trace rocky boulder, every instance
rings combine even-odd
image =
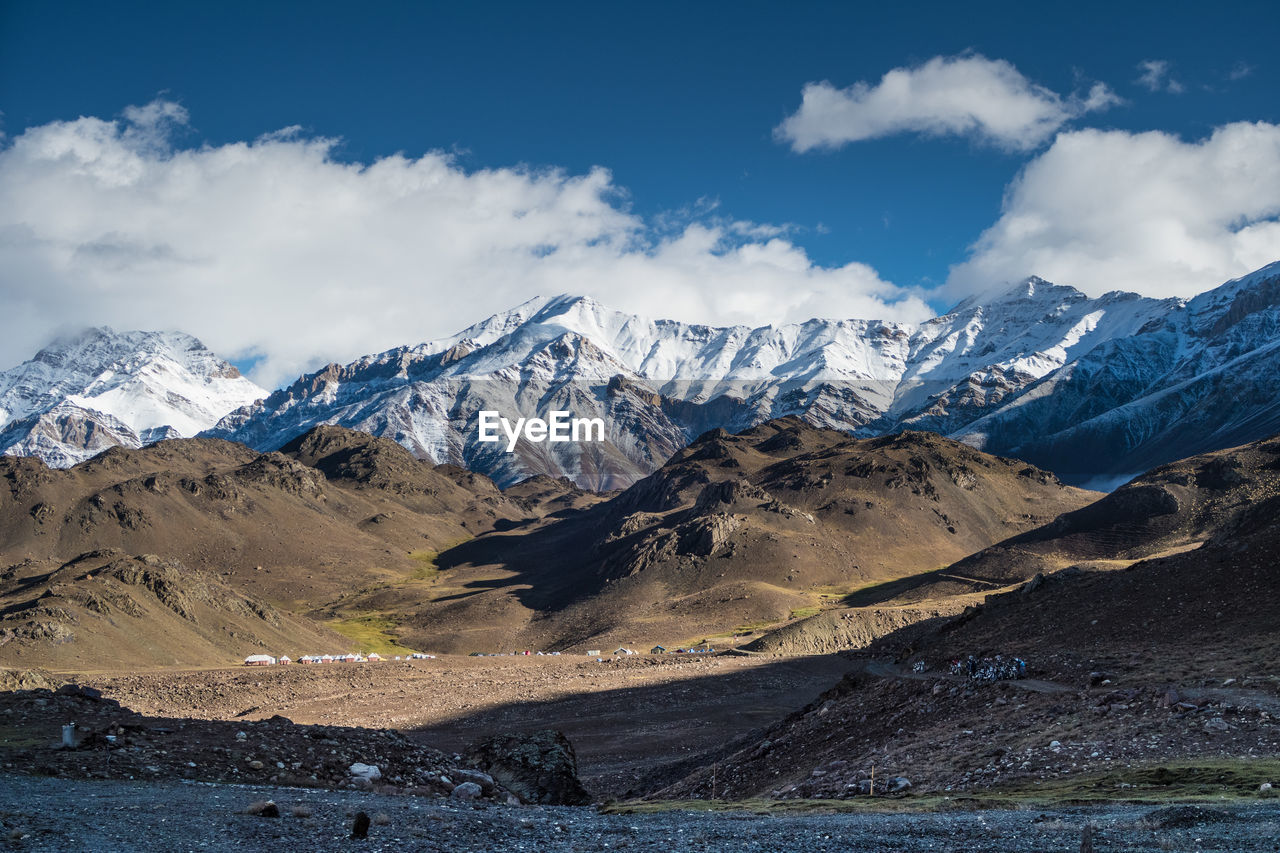
[[[470,767],[480,769],[525,803],[557,805],[585,805],[591,803],[591,797],[582,784],[577,774],[576,756],[573,747],[563,733],[550,729],[524,734],[500,735],[480,741],[467,748],[463,758]]]

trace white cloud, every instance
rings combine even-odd
[[[261,356],[254,378],[268,385],[290,379],[305,368],[444,335],[540,294],[583,293],[627,311],[702,322],[758,322],[806,319],[814,315],[919,320],[931,312],[920,298],[885,281],[865,264],[819,267],[778,228],[729,220],[697,219],[668,231],[627,211],[622,192],[603,168],[581,175],[516,167],[468,171],[443,152],[381,158],[369,164],[341,163],[331,157],[334,141],[307,137],[291,127],[248,142],[185,149],[172,146],[173,132],[185,130],[186,113],[176,104],[159,102],[127,110],[120,122],[87,118],[30,128],[0,150],[0,367],[28,358],[61,327],[105,323],[121,328],[177,328],[192,332],[229,357]]]
[[[1169,76],[1170,64],[1167,60],[1144,60],[1136,66],[1142,72],[1136,82],[1144,86],[1153,92],[1163,91],[1173,94],[1180,94],[1185,90],[1183,84]]]
[[[1009,62],[972,55],[933,58],[920,66],[889,70],[875,86],[863,81],[840,90],[827,81],[805,85],[800,109],[774,130],[776,138],[790,143],[794,151],[802,152],[817,148],[837,148],[847,143],[903,133],[967,136],[1007,150],[1027,150],[1037,147],[1068,121],[1087,112],[1105,109],[1122,101],[1103,83],[1095,83],[1085,97],[1060,95],[1027,79]]]
[[[958,292],[973,292],[1000,286],[1033,274],[1096,294],[1120,288],[1155,296],[1190,296],[1280,258],[1280,124],[1242,122],[1223,126],[1201,141],[1187,142],[1167,133],[1084,130],[1060,134],[1050,148],[1029,163],[1006,191],[1001,217],[977,241],[969,260],[953,268],[948,285]]]
[[[1253,66],[1243,61],[1237,61],[1228,74],[1228,79],[1232,81],[1237,81],[1251,76],[1255,69]]]

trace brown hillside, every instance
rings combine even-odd
[[[168,441],[139,450],[115,448],[71,469],[53,470],[30,458],[0,458],[0,481],[9,488],[0,492],[0,553],[11,559],[67,559],[90,550],[116,548],[128,553],[153,553],[226,576],[235,584],[278,605],[299,609],[329,601],[353,587],[419,568],[409,552],[439,550],[489,528],[500,518],[521,518],[526,511],[508,501],[482,476],[467,484],[418,461],[392,442],[324,426],[293,443],[292,452],[321,467],[312,467],[284,452],[259,454],[229,442],[199,439]]]
[[[1123,568],[1136,560],[1198,547],[1212,535],[1235,524],[1238,517],[1280,492],[1280,436],[1221,451],[1195,456],[1150,471],[1089,506],[1062,515],[1051,523],[1013,537],[963,559],[942,570],[881,591],[877,599],[902,604],[936,600],[958,594],[990,591],[1075,564],[1083,568]]]
[[[405,636],[419,645],[459,652],[511,648],[584,648],[599,645],[679,645],[759,629],[840,601],[853,590],[938,567],[1089,502],[1094,494],[1063,486],[1050,475],[1019,462],[997,458],[926,432],[863,440],[784,418],[733,436],[719,429],[704,435],[654,473],[607,502],[559,518],[537,529],[490,533],[441,554],[441,572],[430,601],[413,601],[386,591],[350,606],[406,613]]]
[[[231,589],[211,574],[151,555],[132,557],[111,550],[90,552],[66,563],[26,561],[0,571],[0,664],[17,669],[40,667],[67,670],[222,664],[239,662],[246,654],[299,655],[348,650],[345,638],[306,619],[295,617]]]
[[[235,590],[285,610],[341,620],[352,615],[360,620],[350,633],[376,645],[394,638],[383,633],[394,626],[379,614],[349,614],[332,606],[358,593],[393,587],[410,593],[431,580],[435,554],[501,524],[509,529],[534,523],[544,515],[592,502],[596,498],[555,480],[508,498],[483,476],[448,466],[435,466],[416,460],[394,442],[334,427],[318,427],[278,452],[259,454],[235,443],[201,439],[166,441],[136,451],[117,447],[70,469],[56,471],[31,458],[0,457],[0,565],[36,565],[35,576],[19,572],[0,581],[0,595],[25,595],[23,586],[86,553],[110,549],[123,554],[148,554],[217,578]],[[129,657],[156,663],[160,658],[141,656],[116,633],[100,654],[103,662]],[[48,637],[50,661],[64,659]]]
[[[850,796],[875,764],[882,777],[905,776],[918,790],[964,791],[1079,779],[1076,796],[1155,795],[1169,786],[1217,783],[1253,762],[1280,758],[1280,645],[1275,606],[1280,597],[1280,491],[1268,484],[1280,444],[1273,440],[1191,459],[1155,473],[1150,480],[1219,493],[1213,471],[1236,471],[1254,483],[1226,482],[1228,493],[1243,487],[1254,497],[1219,513],[1208,498],[1197,502],[1203,518],[1219,518],[1202,546],[1108,571],[1069,568],[997,596],[926,633],[893,633],[871,645],[864,668],[810,707],[769,729],[732,756],[719,756],[718,783],[723,796]],[[982,683],[947,674],[948,662],[969,655],[1023,657],[1029,664],[1029,680]],[[666,798],[706,793],[711,779],[704,768],[658,795]],[[921,675],[910,670],[917,661],[928,667]],[[1147,528],[1175,530],[1167,522]]]

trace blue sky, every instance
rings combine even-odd
[[[1274,3],[1177,4],[548,3],[379,4],[2,3],[0,7],[0,106],[11,173],[34,174],[33,160],[17,161],[15,139],[83,116],[121,123],[126,108],[160,102],[180,105],[183,115],[167,124],[158,145],[166,151],[232,146],[295,125],[294,139],[338,138],[324,156],[332,163],[369,164],[400,151],[411,160],[431,151],[450,152],[462,172],[524,166],[582,176],[601,166],[611,173],[604,195],[612,207],[640,221],[650,243],[695,223],[747,222],[772,226],[817,268],[864,264],[897,290],[874,296],[892,304],[910,295],[940,310],[964,288],[942,287],[984,232],[998,222],[1010,183],[1054,144],[1053,133],[1037,142],[994,144],[980,134],[898,128],[829,149],[801,150],[774,130],[799,109],[805,85],[827,80],[837,91],[861,82],[872,88],[892,69],[919,69],[936,58],[1005,63],[1030,85],[1068,102],[1103,83],[1112,101],[1063,120],[1054,130],[1156,131],[1191,144],[1234,122],[1280,123],[1280,66],[1274,55],[1280,15]],[[1154,288],[1126,270],[1038,253],[1085,290]],[[1259,252],[1230,249],[1187,274],[1207,287]],[[999,278],[1033,264],[1004,241],[978,275]],[[199,325],[199,307],[186,302],[166,313],[139,312],[137,322]],[[203,332],[231,350],[271,360],[270,347],[219,329]],[[453,332],[468,312],[457,305],[437,321],[422,320],[423,337]],[[1220,214],[1245,223],[1274,220],[1272,207],[1240,204]],[[185,249],[169,234],[149,245],[152,258]],[[32,300],[10,267],[5,298]],[[24,256],[17,268],[49,274],[58,264]],[[316,361],[317,352],[279,359],[281,372]],[[383,341],[353,327],[348,351]],[[739,229],[720,244],[768,239]],[[736,319],[727,312],[707,309],[708,320]],[[112,310],[111,322],[128,324],[130,314]],[[2,223],[14,227],[36,221],[30,216]],[[154,287],[129,298],[157,298]],[[480,316],[499,302],[476,304]],[[67,203],[96,204],[77,194]],[[427,290],[457,286],[427,281]]]

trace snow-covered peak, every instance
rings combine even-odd
[[[9,454],[35,452],[55,464],[68,464],[93,454],[77,424],[93,423],[108,430],[118,443],[137,445],[152,436],[192,436],[210,427],[228,412],[267,396],[264,391],[190,335],[181,332],[117,331],[99,326],[62,338],[41,349],[31,360],[0,374],[0,449]],[[44,444],[29,447],[33,432],[46,432]],[[60,426],[52,432],[46,422],[56,415]],[[52,433],[69,438],[51,440]],[[51,441],[58,446],[56,453],[49,449]]]
[[[1041,307],[1049,307],[1089,300],[1088,296],[1074,287],[1056,284],[1036,276],[1031,276],[1007,287],[990,289],[964,298],[942,316],[928,322],[937,323],[953,317],[982,313],[989,314],[1004,313],[1009,310],[1023,312]]]

